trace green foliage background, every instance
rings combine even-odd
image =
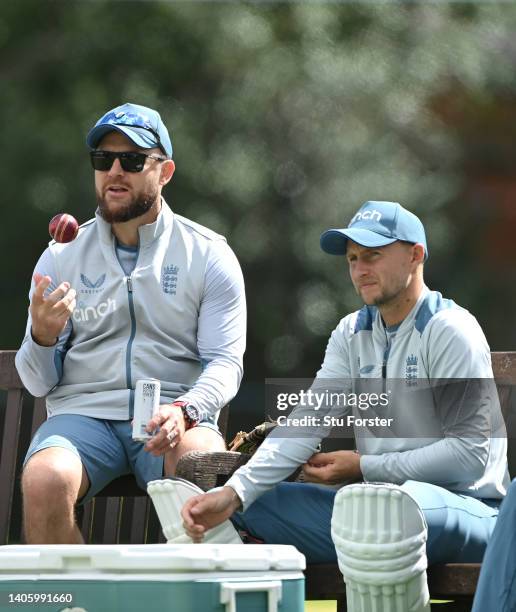
[[[426,274],[428,284],[472,311],[481,322],[493,350],[516,349],[516,316],[514,311],[516,195],[516,6],[506,3],[456,3],[194,2],[22,0],[0,5],[0,177],[3,199],[1,242],[4,269],[0,292],[0,347],[17,348],[23,335],[31,268],[46,245],[48,219],[58,211],[68,211],[84,222],[94,211],[93,182],[84,139],[89,127],[108,109],[126,100],[158,108],[172,133],[177,172],[165,195],[174,210],[225,234],[243,266],[250,308],[245,381],[238,403],[247,405],[246,419],[252,423],[262,411],[258,392],[267,376],[312,376],[321,362],[328,335],[341,317],[359,305],[347,276],[345,261],[320,252],[318,237],[328,227],[343,227],[363,200],[378,199],[399,201],[422,217],[427,229],[430,251]]]

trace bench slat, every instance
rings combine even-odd
[[[106,498],[106,506],[104,518],[104,526],[102,542],[106,544],[114,544],[118,543],[119,535],[120,516],[124,502],[124,498],[116,497]]]
[[[434,596],[445,595],[457,596],[470,595],[474,593],[478,579],[481,565],[477,563],[448,563],[450,564],[436,565],[431,567],[428,573],[428,581],[430,590]]]
[[[516,385],[516,352],[491,352],[493,372],[497,384],[501,384]]]
[[[37,430],[40,426],[46,419],[47,415],[46,408],[46,402],[45,398],[34,398],[34,408],[32,421],[31,432],[31,438],[33,437]]]
[[[7,389],[23,389],[24,387],[18,375],[15,365],[15,359],[16,351],[0,351],[0,388]]]
[[[452,563],[432,566],[427,570],[429,589],[433,598],[440,598],[472,596],[474,594],[480,571],[480,564],[470,563]],[[318,564],[308,566],[305,572],[306,586],[306,599],[334,599],[345,595],[345,585],[337,564]]]
[[[92,529],[94,514],[94,507],[95,503],[94,500],[90,500],[80,510],[81,514],[81,518],[79,522],[79,526],[81,530],[82,535],[86,543],[91,542],[92,536]]]
[[[144,542],[146,529],[146,523],[148,512],[149,499],[146,497],[137,497],[132,499],[133,504],[131,518],[130,539],[130,543],[133,544]]]
[[[17,481],[16,474],[16,466],[18,455],[18,445],[21,422],[23,398],[23,393],[21,389],[9,389],[7,397],[6,410],[0,459],[0,544],[8,543],[14,488]]]

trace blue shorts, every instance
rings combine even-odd
[[[73,414],[63,414],[51,417],[41,425],[31,442],[24,461],[24,466],[34,453],[46,448],[57,447],[69,449],[79,457],[88,475],[90,486],[86,494],[78,503],[85,504],[113,480],[122,475],[133,473],[139,486],[144,490],[151,480],[163,478],[164,456],[157,457],[144,450],[144,444],[133,440],[131,421],[106,420]],[[214,421],[202,421],[198,426],[208,427],[220,433]]]

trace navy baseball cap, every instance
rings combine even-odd
[[[95,125],[89,132],[86,139],[87,144],[91,149],[95,149],[102,138],[109,132],[114,130],[120,132],[130,139],[135,145],[143,149],[159,147],[171,159],[173,152],[170,136],[167,129],[157,111],[140,105],[126,103],[109,111],[99,119]]]
[[[425,260],[428,256],[428,251],[425,232],[423,225],[417,216],[403,207],[399,203],[382,201],[369,201],[364,203],[351,220],[347,228],[339,229],[330,229],[323,233],[320,239],[321,248],[326,252],[333,255],[346,255],[348,238],[365,247],[379,247],[388,245],[398,240],[413,243],[419,243],[424,246],[425,254]]]

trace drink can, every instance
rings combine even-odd
[[[145,442],[151,438],[153,434],[146,431],[147,422],[158,412],[160,404],[160,381],[156,379],[141,379],[136,381],[134,404],[134,413],[132,438],[137,441]]]

